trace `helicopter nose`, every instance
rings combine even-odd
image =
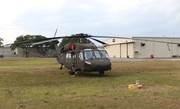
[[[109,70],[111,70],[111,62],[108,60],[98,60],[100,61],[95,61],[91,63],[91,67],[95,69],[93,70],[99,71],[100,70],[104,71]]]

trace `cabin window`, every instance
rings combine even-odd
[[[94,51],[94,53],[96,57],[97,58],[101,58],[101,56],[99,52],[100,51]]]
[[[106,51],[102,50],[100,50],[100,54],[102,58],[109,58],[109,57]]]
[[[66,56],[66,62],[70,62],[71,58],[71,54],[69,53],[67,53]]]
[[[71,57],[75,59],[76,58],[76,54],[75,54]]]
[[[79,54],[79,58],[80,60],[84,60],[83,57],[83,53],[81,51]]]
[[[93,51],[84,51],[84,56],[86,60],[90,59],[95,58],[94,53],[93,55]]]

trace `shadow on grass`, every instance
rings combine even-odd
[[[79,73],[75,75],[78,77],[97,77],[98,78],[103,77],[101,78],[106,77],[116,77],[114,75],[106,74],[106,73],[103,75],[100,74],[96,72],[89,73],[77,72]]]

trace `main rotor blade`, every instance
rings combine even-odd
[[[57,28],[54,35],[54,37],[47,38],[43,39],[34,40],[30,40],[18,42],[13,43],[13,44],[17,44],[30,43],[39,44],[45,42],[43,43],[55,41],[62,38],[89,38],[98,42],[102,44],[106,44],[106,43],[97,39],[94,38],[111,38],[124,39],[137,40],[146,41],[155,42],[162,43],[175,44],[179,44],[179,42],[174,42],[164,41],[156,40],[146,39],[138,37],[131,37],[133,38],[126,37],[110,36],[100,36],[90,35],[82,33],[76,34],[69,36],[63,36],[55,37],[57,33],[57,29],[58,30]],[[12,44],[8,44],[6,45],[10,45]],[[39,42],[41,43],[38,43]]]
[[[136,39],[137,38],[131,40],[139,40],[143,41],[156,42],[160,43],[173,44],[178,44],[178,42],[174,42],[164,41],[153,40],[145,39],[140,39],[138,38]]]
[[[112,36],[94,36],[92,35],[91,37],[104,38],[113,38],[126,39],[133,39],[128,37],[124,37]]]
[[[92,36],[90,37],[104,38],[111,38],[124,39],[138,40],[145,41],[155,42],[162,43],[175,44],[179,44],[179,42],[175,42],[163,41],[153,40],[149,39],[145,39],[137,37],[131,38],[127,37],[123,37],[111,36]]]
[[[30,44],[35,45],[46,43],[48,42],[59,41],[57,39],[52,39],[48,40],[38,42],[32,43]]]
[[[62,36],[60,37],[54,37],[41,39],[33,40],[34,39],[30,40],[22,41],[9,44],[5,44],[7,45],[18,44],[30,43],[30,44],[34,43],[38,42],[36,43],[44,41],[44,43],[49,42],[51,42],[61,38],[68,37],[66,36]]]
[[[108,44],[104,42],[97,39],[91,38],[89,38],[96,41],[102,44],[104,44],[108,45]]]

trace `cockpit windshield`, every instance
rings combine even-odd
[[[106,51],[104,50],[85,50],[84,52],[84,56],[85,60],[96,58],[109,58],[109,57]]]

